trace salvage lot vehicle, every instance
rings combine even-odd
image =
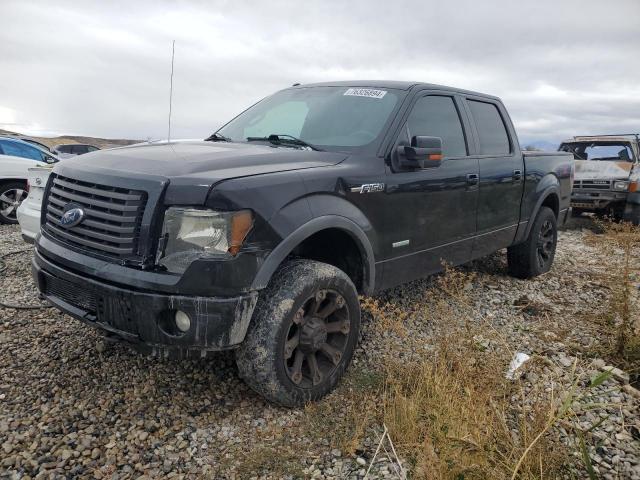
[[[27,196],[27,176],[29,167],[42,166],[57,162],[57,157],[47,151],[27,142],[11,137],[0,137],[0,223],[16,224],[17,220],[16,212],[18,207]]]
[[[89,153],[99,150],[101,150],[97,147],[92,145],[86,144],[61,144],[53,147],[52,151],[57,154],[61,158],[65,158],[73,156],[81,155]]]
[[[609,215],[616,219],[630,221],[636,224],[640,224],[640,193],[638,186],[640,179],[640,145],[639,134],[624,134],[620,135],[577,136],[560,144],[559,150],[572,153],[576,161],[575,174],[571,204],[574,216],[589,212],[604,215]]]
[[[39,290],[59,309],[147,352],[159,355],[204,355],[211,350],[234,349],[239,372],[248,385],[271,401],[290,407],[321,398],[336,385],[349,363],[358,338],[360,315],[357,293],[368,294],[441,271],[443,261],[458,265],[507,247],[510,273],[524,279],[549,271],[554,258],[558,225],[567,218],[573,177],[573,157],[566,153],[521,152],[514,128],[501,101],[495,97],[431,84],[379,82],[341,82],[296,86],[280,91],[249,108],[204,141],[140,145],[93,153],[91,163],[72,158],[55,166],[44,193],[42,225],[32,266]]]

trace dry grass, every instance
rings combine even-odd
[[[598,221],[598,230],[603,233],[590,235],[587,239],[588,242],[600,248],[611,261],[606,271],[601,277],[601,282],[610,292],[606,313],[593,319],[601,328],[602,354],[614,363],[637,373],[640,369],[640,316],[637,312],[640,302],[638,292],[640,281],[640,227],[627,223],[618,223],[607,221]]]
[[[393,360],[398,357],[391,354],[385,365],[385,384],[381,399],[382,409],[380,421],[388,427],[391,436],[402,456],[409,459],[413,478],[479,479],[490,478],[554,478],[565,468],[566,452],[559,446],[550,430],[564,413],[552,393],[536,391],[537,401],[529,404],[519,385],[505,379],[504,374],[512,353],[488,323],[471,321],[473,307],[466,296],[473,276],[447,267],[445,274],[422,296],[430,302],[417,302],[401,312],[411,311],[413,316],[431,323],[434,331],[433,346],[428,351],[415,344],[414,352],[426,352],[409,362]],[[408,317],[398,314],[397,306],[371,301],[364,305],[384,329],[390,327],[403,337],[404,350],[413,338],[401,330]],[[477,340],[488,336],[495,341],[488,348]]]

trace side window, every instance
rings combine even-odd
[[[510,154],[510,144],[509,139],[504,122],[495,104],[472,100],[468,100],[468,104],[478,132],[480,144],[480,154],[487,155],[506,155]]]
[[[417,101],[407,121],[407,126],[410,137],[417,136],[430,136],[442,138],[443,157],[459,157],[468,155],[463,129],[458,111],[452,97],[444,96],[424,96]]]
[[[93,146],[88,146],[87,149],[88,152],[91,152],[99,150],[97,147]]]
[[[17,142],[7,141],[1,141],[2,149],[5,155],[19,157],[41,161],[43,157],[42,153],[37,149],[30,146],[21,144]]]
[[[71,146],[69,145],[61,145],[60,147],[59,145],[58,151],[62,153],[71,153]]]

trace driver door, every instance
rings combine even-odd
[[[459,98],[439,92],[421,92],[410,111],[391,151],[387,179],[386,199],[388,215],[385,234],[389,257],[384,263],[384,286],[388,287],[431,274],[442,269],[442,261],[457,265],[471,260],[473,241],[476,232],[476,220],[478,197],[479,166],[477,158],[471,158],[469,154],[470,133],[468,120]],[[410,145],[411,139],[416,136],[441,137],[443,158],[439,166],[419,169],[400,168],[397,156],[397,146]]]

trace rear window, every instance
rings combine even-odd
[[[56,147],[56,151],[57,150],[62,153],[72,153],[71,146],[72,145],[63,145]]]
[[[479,101],[469,100],[468,102],[476,127],[479,136],[480,148],[480,154],[487,155],[508,155],[510,152],[510,144],[508,135],[504,123],[496,105],[489,103]]]

